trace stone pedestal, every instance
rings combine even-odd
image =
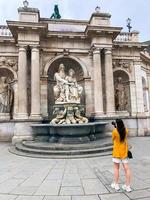
[[[24,46],[20,46],[19,49],[18,67],[18,112],[16,116],[16,118],[21,119],[26,119],[28,118],[27,109],[27,56],[26,47]]]
[[[33,125],[33,122],[21,121],[16,123],[15,122],[14,131],[14,135],[12,139],[12,144],[15,145],[15,144],[20,142],[24,140],[33,140],[33,134],[31,126],[32,123]]]
[[[111,48],[109,49],[105,49],[105,83],[106,99],[106,114],[111,116],[115,114],[115,109],[114,92],[114,83],[113,76],[112,59],[112,52]]]
[[[41,118],[40,103],[40,70],[39,55],[39,51],[38,47],[32,47],[31,54],[31,113],[30,118],[34,119],[38,119]]]
[[[0,120],[10,120],[10,114],[8,113],[0,113]]]
[[[101,59],[100,52],[101,54],[101,49],[96,48],[95,50],[94,48],[93,55],[93,62],[94,78],[93,76],[94,80],[94,114],[95,116],[99,116],[103,115],[103,99],[102,84],[102,80],[101,63]]]

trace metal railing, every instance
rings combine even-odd
[[[0,36],[8,36],[8,37],[12,36],[12,35],[8,27],[4,25],[0,25]]]
[[[119,42],[138,42],[139,41],[138,37],[139,33],[137,32],[129,32],[131,33],[127,32],[121,32],[116,38],[114,41]]]

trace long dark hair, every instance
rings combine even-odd
[[[121,119],[116,119],[117,129],[119,133],[120,137],[120,142],[124,142],[126,134],[126,130],[123,122]]]

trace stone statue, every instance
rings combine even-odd
[[[118,76],[117,81],[115,85],[115,100],[116,110],[119,111],[123,111],[127,110],[127,97],[125,88],[122,82],[122,78],[120,76],[119,78]]]
[[[66,110],[67,109],[63,110],[60,108],[55,108],[54,112],[52,113],[55,114],[56,114],[56,116],[51,122],[51,124],[61,124],[65,123],[65,120]]]
[[[80,99],[83,89],[80,85],[78,85],[75,75],[75,71],[72,69],[70,69],[69,72],[68,76],[66,77],[66,81],[67,80],[69,84],[68,87],[69,87],[67,91],[68,91],[67,97],[67,101],[70,102],[76,102],[80,103]]]
[[[61,16],[59,12],[59,8],[58,5],[55,5],[54,8],[54,12],[50,18],[51,19],[61,19]]]
[[[55,102],[55,103],[60,102],[66,102],[66,93],[68,94],[69,91],[67,91],[68,89],[68,82],[69,81],[65,80],[66,76],[65,71],[65,66],[62,64],[61,63],[58,70],[59,71],[55,73],[54,76],[54,80],[56,80],[56,84],[53,89],[54,90]]]
[[[75,124],[80,123],[78,124],[84,123],[88,123],[88,119],[87,118],[82,116],[81,113],[81,108],[80,110],[78,106],[75,106],[72,104],[68,105],[64,105],[66,106],[62,105],[61,109],[60,107],[56,107],[54,110],[53,114],[57,115],[56,116],[50,123],[54,125],[57,124]]]
[[[75,71],[71,68],[70,68],[67,76],[65,72],[65,68],[64,64],[60,64],[58,70],[54,75],[54,80],[56,81],[56,85],[53,88],[55,100],[55,106],[53,114],[57,115],[52,120],[50,123],[53,124],[71,124],[84,123],[88,123],[88,119],[85,117],[81,116],[80,101],[81,95],[83,91],[83,87],[78,84],[75,75]]]
[[[73,107],[68,107],[66,118],[66,124],[76,124],[76,121],[74,115],[74,111]]]
[[[12,104],[12,91],[10,87],[9,83],[7,83],[7,77],[0,77],[0,113],[10,113],[10,109]]]
[[[56,80],[56,84],[53,89],[54,91],[55,102],[56,104],[61,103],[80,103],[80,97],[82,93],[83,89],[81,86],[79,86],[76,79],[74,70],[72,69],[69,70],[69,74],[67,77],[65,73],[65,68],[64,64],[60,64],[58,71],[54,75],[54,80]]]
[[[76,123],[80,123],[78,124],[84,123],[88,123],[88,119],[85,117],[81,116],[81,110],[77,107],[74,108],[75,112],[75,117]]]

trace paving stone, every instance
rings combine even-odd
[[[25,180],[23,179],[10,179],[8,180],[7,180],[4,182],[0,184],[0,193],[7,193],[8,194],[9,193],[20,184]]]
[[[68,175],[68,173],[63,175],[63,179],[71,178],[74,179],[72,178],[76,179],[80,179],[80,177],[78,173],[72,174],[69,173]]]
[[[47,168],[44,169],[35,171],[37,172],[32,175],[34,176],[32,176],[25,181],[22,185],[23,186],[33,186],[31,187],[36,186],[34,187],[41,185],[41,184],[43,181],[47,176],[49,172],[49,169]]]
[[[146,198],[141,198],[137,200],[150,200],[150,197]]]
[[[36,191],[38,188],[39,187],[33,187],[29,186],[27,187],[21,186],[16,187],[13,191],[12,189],[11,194],[26,195],[33,195]]]
[[[81,186],[81,182],[80,178],[72,177],[70,178],[69,176],[67,179],[67,177],[63,179],[62,182],[62,186]]]
[[[44,196],[20,196],[15,200],[43,200]]]
[[[54,169],[53,171],[52,169],[46,178],[46,180],[61,180],[63,176],[64,170],[60,169]]]
[[[86,195],[97,194],[109,193],[108,192],[108,191],[102,183],[97,179],[83,179],[82,182],[84,190]]]
[[[147,183],[137,178],[133,177],[132,180],[132,181],[131,185],[134,190],[139,190],[146,189],[150,187],[149,183]]]
[[[14,200],[18,197],[15,195],[3,195],[1,194],[0,196],[0,200]]]
[[[78,169],[73,167],[72,168],[70,167],[65,169],[65,174],[68,173],[70,174],[74,174],[78,173]]]
[[[60,194],[61,195],[83,195],[84,193],[83,188],[81,187],[61,187]]]
[[[149,197],[150,200],[150,191],[146,190],[139,190],[137,191],[133,191],[130,193],[126,193],[127,196],[131,199],[137,199],[142,198]]]
[[[96,195],[89,195],[87,196],[74,196],[73,195],[72,200],[100,200],[100,198]]]
[[[113,173],[113,167],[111,159],[111,156],[107,157],[100,157],[81,159],[69,159],[55,160],[27,158],[13,155],[8,152],[9,144],[0,143],[0,200],[23,200],[101,200],[125,200],[150,200],[150,161],[149,153],[150,151],[150,137],[140,138],[132,138],[134,158],[130,163],[132,174],[132,181],[131,185],[134,191],[130,193],[125,193],[121,190],[117,193],[110,188],[110,183]],[[98,177],[94,170],[96,167],[102,174],[102,176]],[[120,170],[121,180],[124,179],[124,174],[122,169]],[[141,140],[145,148],[141,147]],[[102,182],[104,177],[107,181]],[[106,186],[109,191],[105,188]],[[79,184],[79,186],[74,186]]]
[[[88,179],[93,178],[97,178],[94,172],[95,171],[93,171],[90,169],[79,169],[79,174],[81,178],[82,179],[86,179],[87,178]]]
[[[47,196],[43,199],[46,200],[72,200],[70,195],[70,197],[68,196],[69,197],[65,196],[66,197],[61,196],[57,196],[53,197],[55,196],[49,197]]]
[[[100,200],[131,200],[124,194],[120,193],[117,193],[113,194],[106,194],[108,195],[104,194],[106,195],[102,195],[98,196],[100,197]]]
[[[36,195],[58,195],[60,188],[60,186],[61,182],[59,181],[44,181],[38,189],[35,194]]]

